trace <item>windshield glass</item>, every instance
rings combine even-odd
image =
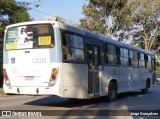
[[[7,30],[5,41],[5,46],[6,50],[20,49],[37,48],[50,48],[54,47],[54,35],[53,28],[51,24],[35,24],[33,25],[27,25],[15,27],[12,27]]]

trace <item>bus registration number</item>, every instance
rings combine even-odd
[[[32,76],[27,76],[26,75],[25,80],[34,80],[34,77]]]

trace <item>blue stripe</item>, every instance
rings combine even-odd
[[[54,28],[55,37],[54,41],[55,39],[55,47],[50,50],[50,61],[51,63],[56,62],[62,62],[62,53],[61,44],[61,40],[60,29],[56,28]]]
[[[8,60],[9,56],[8,55],[8,51],[5,51],[3,47],[3,64],[8,64],[9,63]]]

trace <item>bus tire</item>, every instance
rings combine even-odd
[[[141,89],[141,90],[143,94],[147,94],[149,91],[149,86],[150,84],[148,80],[147,81],[144,89]]]
[[[117,95],[117,87],[116,83],[112,82],[110,82],[108,88],[108,101],[111,102],[115,100]]]

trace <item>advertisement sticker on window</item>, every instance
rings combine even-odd
[[[11,28],[7,33],[6,46],[7,51],[9,49],[17,49],[18,45],[16,42],[18,32],[18,28]]]
[[[12,49],[17,49],[18,48],[18,44],[16,43],[8,43],[7,42],[6,47],[7,50]]]
[[[41,45],[51,45],[51,36],[42,36],[44,37],[39,37],[38,40],[39,41],[38,44]]]

